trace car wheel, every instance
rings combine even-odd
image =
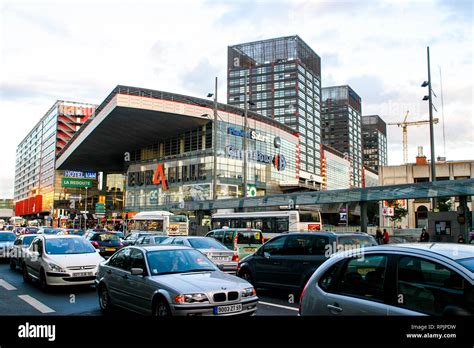
[[[14,259],[12,257],[10,260],[10,269],[14,271],[16,270],[16,263]]]
[[[153,310],[153,315],[159,317],[169,317],[171,316],[171,312],[170,308],[168,304],[164,299],[160,298],[156,300],[155,303]]]
[[[239,275],[240,275],[241,279],[242,278],[253,285],[253,280],[252,276],[248,270],[245,269],[241,271]]]
[[[45,272],[43,269],[41,269],[40,274],[39,281],[40,279],[40,285],[41,289],[45,291],[48,290],[49,286],[47,282],[47,280]]]
[[[109,293],[105,285],[101,285],[98,292],[99,296],[99,304],[102,311],[106,312],[110,312],[112,306]]]
[[[23,277],[24,282],[29,283],[31,282],[31,277],[28,272],[26,264],[24,263],[22,267],[22,271]]]

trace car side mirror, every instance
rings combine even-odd
[[[141,268],[131,268],[131,275],[142,275],[144,274],[144,270]]]
[[[263,252],[263,256],[268,259],[270,258],[270,253],[266,252]]]

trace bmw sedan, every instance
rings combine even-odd
[[[370,315],[374,316],[401,315],[474,315],[474,246],[444,243],[409,243],[397,245],[387,245],[367,248],[360,252],[344,252],[336,254],[320,266],[308,281],[301,295],[299,313],[305,316],[310,315],[349,316]]]
[[[10,254],[10,249],[11,249],[16,238],[16,237],[15,233],[11,232],[0,232],[0,259],[8,259]]]
[[[100,306],[103,311],[107,311],[113,306],[117,306],[146,315],[163,316],[189,316],[202,315],[211,316],[252,315],[256,313],[258,300],[255,289],[247,281],[220,271],[215,264],[199,251],[188,247],[168,245],[157,245],[155,246],[135,246],[123,248],[99,266],[96,282]]]

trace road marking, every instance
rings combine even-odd
[[[266,305],[271,306],[272,306],[285,309],[294,311],[298,311],[298,308],[291,307],[282,305],[280,305],[272,303],[264,302],[260,301],[257,303]]]
[[[16,288],[4,280],[2,279],[0,279],[0,286],[4,287],[7,290],[17,290]]]
[[[54,310],[47,306],[42,303],[36,299],[28,295],[18,295],[19,298],[23,300],[42,313],[51,313],[55,312]]]

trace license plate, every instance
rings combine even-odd
[[[114,251],[117,249],[115,248],[105,248],[105,251]]]
[[[242,311],[242,304],[234,304],[236,305],[231,305],[214,307],[214,314],[218,315],[221,314],[233,313]]]
[[[73,276],[76,277],[82,277],[91,276],[94,274],[91,272],[77,272],[79,273],[74,273]]]
[[[230,260],[230,258],[225,256],[216,256],[212,257],[212,260],[221,261],[226,261]]]
[[[244,248],[244,251],[247,252],[253,252],[257,249],[255,248]]]

